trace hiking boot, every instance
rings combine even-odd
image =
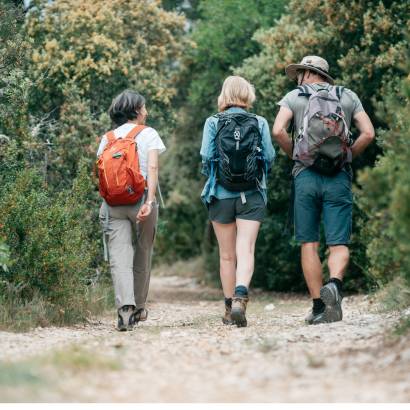
[[[234,324],[231,313],[232,311],[232,306],[226,305],[225,303],[225,314],[222,318],[222,321],[224,325],[230,325]]]
[[[342,297],[337,287],[334,283],[330,282],[323,286],[320,291],[320,295],[321,299],[325,305],[325,307],[323,311],[315,313],[313,309],[305,319],[306,324],[316,324],[329,323],[338,321],[342,320],[343,315],[341,305]]]
[[[248,296],[243,296],[235,295],[232,300],[232,305],[231,316],[233,323],[237,325],[237,327],[245,327],[247,326],[247,322],[245,314],[246,314],[246,310],[247,304],[249,299]]]
[[[131,305],[126,305],[118,309],[118,319],[117,330],[119,331],[123,331],[132,330],[133,327],[135,323],[135,307]]]
[[[341,321],[343,317],[342,308],[341,306],[342,302],[342,296],[339,291],[335,283],[329,282],[321,288],[320,292],[320,296],[326,306],[325,308],[324,315],[325,322],[319,322],[322,323],[328,323],[332,322]],[[313,322],[316,323],[316,320]]]
[[[144,308],[136,309],[133,315],[133,320],[134,324],[138,324],[139,321],[146,321],[148,316],[148,310]]]

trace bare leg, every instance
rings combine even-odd
[[[349,248],[344,245],[338,245],[336,246],[329,246],[329,251],[330,253],[328,259],[328,265],[331,278],[336,278],[342,280],[346,269],[349,262]]]
[[[218,241],[220,261],[220,277],[225,298],[232,298],[234,293],[235,283],[236,259],[235,251],[236,235],[236,223],[223,224],[212,221],[212,224]]]
[[[241,285],[248,288],[254,271],[254,258],[255,244],[261,222],[241,219],[237,219],[236,222],[237,229],[236,248],[237,261],[236,278],[236,287]]]
[[[320,290],[323,284],[322,275],[322,267],[318,252],[319,244],[318,242],[310,242],[302,244],[301,249],[302,267],[304,275],[310,294],[313,299],[320,298]]]

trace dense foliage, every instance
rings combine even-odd
[[[360,174],[359,181],[361,189],[358,193],[360,207],[367,216],[367,222],[363,230],[363,237],[367,244],[367,254],[369,258],[369,271],[379,284],[384,284],[401,276],[410,285],[410,173],[408,167],[408,160],[410,153],[410,77],[408,75],[400,81],[393,81],[390,90],[379,104],[378,115],[385,123],[390,124],[389,128],[379,131],[379,143],[383,149],[383,155],[378,158],[376,165],[373,169],[367,169]],[[400,65],[406,74],[410,73],[410,54],[406,65]]]
[[[58,119],[42,129],[39,137],[54,144],[54,153],[50,163],[59,173],[58,179],[73,178],[81,149],[86,155],[95,151],[95,139],[109,128],[110,124],[105,114],[113,97],[126,88],[136,89],[146,97],[151,124],[167,134],[174,118],[169,113],[170,102],[176,91],[174,86],[177,70],[175,64],[187,43],[182,39],[184,18],[174,13],[163,10],[158,1],[105,0],[97,2],[86,2],[79,0],[57,0],[30,11],[27,22],[27,34],[31,40],[32,46],[30,75],[38,86],[35,94],[30,102],[32,111],[47,115],[47,120]]]
[[[54,321],[81,319],[81,308],[86,292],[86,286],[97,273],[93,265],[98,250],[91,239],[94,225],[88,196],[91,185],[84,166],[72,188],[62,191],[57,194],[45,188],[42,177],[35,170],[21,170],[12,182],[7,183],[1,187],[0,212],[1,233],[6,237],[12,257],[7,270],[2,276],[1,288],[3,293],[7,284],[13,284],[18,291],[13,297],[20,297],[24,300],[30,300],[37,294],[44,295],[45,302],[54,307]]]

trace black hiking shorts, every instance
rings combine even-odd
[[[212,221],[224,224],[234,223],[236,219],[252,220],[255,221],[262,222],[266,214],[266,205],[260,192],[251,193],[246,195],[246,201],[243,205],[241,197],[224,199],[213,198],[208,208],[209,218]]]

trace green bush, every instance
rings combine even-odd
[[[0,239],[0,268],[4,271],[8,271],[8,266],[10,263],[10,251],[8,246],[5,242],[4,239]]]
[[[52,318],[53,322],[68,322],[84,319],[85,315],[83,308],[88,285],[92,282],[96,272],[95,262],[99,251],[98,242],[90,240],[95,230],[95,204],[89,201],[92,185],[89,180],[87,168],[83,165],[71,189],[64,190],[57,193],[45,187],[43,179],[36,170],[25,169],[17,172],[14,179],[2,186],[0,193],[0,235],[5,239],[10,251],[10,262],[7,271],[1,271],[2,289],[7,295],[6,288],[16,290],[16,294],[21,301],[29,302],[39,295],[47,305],[52,307],[55,313]]]
[[[383,147],[384,155],[378,158],[376,165],[373,169],[368,168],[360,174],[359,181],[361,187],[359,201],[360,207],[367,217],[363,232],[362,241],[367,244],[367,255],[369,259],[369,272],[379,284],[384,284],[396,278],[402,277],[410,288],[410,174],[408,166],[408,161],[410,154],[410,78],[408,74],[410,70],[410,55],[405,70],[407,77],[392,84],[389,92],[379,105],[378,116],[390,125],[388,129],[380,130],[378,134],[379,144]],[[407,295],[409,305],[410,299]]]

